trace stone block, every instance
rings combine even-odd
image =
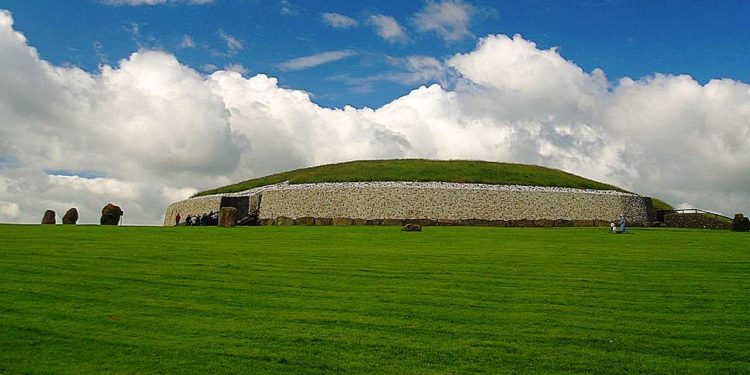
[[[460,220],[443,219],[439,219],[435,222],[437,226],[463,226],[464,222]]]
[[[352,225],[368,225],[368,220],[364,219],[352,219]]]
[[[465,219],[467,220],[463,220],[464,224],[470,226],[486,226],[488,221],[487,220],[479,219]]]
[[[486,226],[493,227],[507,227],[509,226],[509,222],[505,220],[486,220],[484,225]]]
[[[402,222],[405,224],[417,224],[421,226],[432,226],[436,225],[436,224],[435,220],[422,218],[423,219],[407,219]]]
[[[383,219],[381,225],[388,226],[400,226],[404,225],[404,220],[398,219]]]
[[[348,226],[353,225],[353,219],[349,218],[334,218],[332,224],[336,226]]]
[[[294,221],[296,226],[297,225],[306,226],[310,226],[315,225],[315,218],[313,217],[299,217]]]
[[[410,223],[408,223],[402,227],[402,231],[413,232],[420,232],[422,231],[422,227],[418,224]]]
[[[333,219],[331,218],[316,218],[315,221],[315,225],[322,226],[328,226],[333,225]]]
[[[555,222],[554,220],[544,219],[536,219],[538,220],[534,220],[534,226],[537,227],[554,227]]]
[[[282,216],[278,217],[277,217],[275,221],[277,226],[290,226],[295,224],[295,220],[291,218]]]
[[[271,226],[275,225],[275,220],[271,218],[266,218],[264,219],[260,219],[259,221],[259,225],[264,226]]]
[[[574,224],[572,220],[559,219],[554,221],[554,226],[557,227],[572,227],[575,225]]]
[[[595,225],[594,224],[593,220],[573,220],[573,226],[576,227],[592,227]]]
[[[517,220],[513,220],[509,221],[509,226],[516,227],[531,227],[535,226],[534,222],[533,220],[523,219],[519,219]]]

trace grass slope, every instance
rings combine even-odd
[[[406,233],[392,227],[247,227],[234,229],[169,227],[21,226],[0,225],[0,373],[168,373],[191,374],[224,373],[380,374],[451,373],[750,373],[750,257],[747,234],[724,231],[635,229],[630,235],[609,235],[605,229],[567,229],[428,227],[422,233]]]
[[[241,191],[256,187],[288,181],[293,184],[329,182],[372,181],[438,181],[462,183],[483,183],[488,184],[544,186],[623,191],[614,186],[591,180],[555,169],[531,165],[488,162],[482,161],[444,161],[417,159],[399,159],[397,160],[379,160],[357,161],[313,167],[286,172],[246,181],[198,193],[197,196]]]

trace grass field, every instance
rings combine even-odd
[[[0,373],[113,373],[124,374],[159,373],[198,374],[221,373],[370,373],[374,374],[447,373],[610,373],[727,374],[750,373],[750,236],[727,231],[635,229],[628,235],[609,235],[605,229],[428,227],[421,233],[401,233],[397,227],[248,227],[229,229],[210,227],[168,227],[28,226],[0,225]]]

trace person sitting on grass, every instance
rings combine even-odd
[[[625,221],[625,217],[624,213],[620,215],[619,220],[619,228],[616,227],[614,222],[610,222],[610,230],[609,228],[610,233],[619,234],[624,234],[628,232],[626,232]]]

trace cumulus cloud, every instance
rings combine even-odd
[[[422,32],[436,32],[444,41],[457,41],[474,36],[469,29],[472,17],[476,11],[473,6],[460,0],[443,0],[438,2],[428,1],[423,9],[415,15],[414,21],[418,30]]]
[[[323,22],[334,28],[346,29],[359,26],[359,22],[352,18],[338,13],[329,12],[321,14],[321,18]]]
[[[346,58],[356,55],[356,51],[350,50],[339,50],[335,51],[329,51],[312,55],[292,59],[279,64],[278,67],[283,70],[292,71],[301,70],[314,67]]]
[[[379,14],[369,16],[369,23],[375,27],[378,34],[385,41],[392,43],[405,43],[409,41],[407,34],[401,26],[393,17]]]
[[[422,55],[398,61],[416,71],[446,70],[453,76],[449,85],[422,86],[379,108],[327,108],[319,106],[303,91],[280,87],[275,78],[260,74],[250,77],[223,68],[207,75],[186,67],[166,52],[140,51],[93,74],[71,67],[54,66],[44,61],[13,26],[10,14],[2,11],[0,23],[0,222],[39,222],[46,208],[62,213],[70,207],[78,207],[82,222],[98,222],[100,209],[109,201],[124,207],[126,224],[160,224],[165,206],[202,189],[293,168],[358,159],[414,157],[447,159],[456,158],[531,163],[555,167],[628,188],[632,191],[726,213],[750,210],[750,85],[730,79],[713,80],[703,85],[688,76],[655,75],[637,80],[626,78],[611,82],[600,69],[588,73],[553,49],[543,50],[520,36],[491,35],[481,39],[473,51],[440,61]],[[63,175],[52,171],[98,171],[98,174]]]
[[[173,4],[179,4],[200,5],[213,3],[213,0],[100,0],[99,2],[106,5],[117,6],[131,6],[150,5]]]

